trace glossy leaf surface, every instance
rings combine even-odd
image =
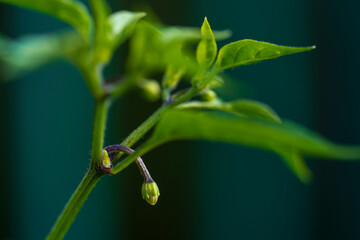
[[[108,62],[112,56],[117,47],[127,39],[132,33],[134,29],[136,24],[141,18],[145,16],[145,13],[139,12],[123,11],[119,11],[109,15],[110,10],[108,6],[104,4],[96,3],[100,6],[97,12],[95,34],[95,54],[94,61],[101,63]]]
[[[170,67],[176,72],[185,72],[188,76],[196,73],[198,69],[198,65],[192,53],[193,49],[191,45],[201,40],[201,32],[199,28],[179,27],[155,26],[147,22],[142,22],[137,25],[134,35],[130,42],[130,56],[127,63],[127,68],[129,72],[135,72],[146,76],[152,73],[160,72],[164,71]],[[230,36],[230,31],[220,31],[218,32],[214,32],[215,39],[219,40],[224,39]]]
[[[217,101],[207,102],[194,101],[182,104],[177,108],[184,109],[207,109],[218,110],[237,114],[243,116],[255,117],[258,118],[265,119],[276,122],[282,122],[277,114],[272,108],[265,104],[257,101],[245,99],[240,99],[242,100],[238,100],[230,102],[222,102],[218,100]]]
[[[257,41],[253,40],[246,39],[235,42],[226,45],[220,49],[215,65],[216,71],[221,71],[230,68],[243,65],[249,65],[261,61],[275,58],[286,55],[291,54],[308,51],[314,49],[314,46],[308,47],[291,47],[281,46],[264,42]]]
[[[108,20],[110,26],[109,37],[110,41],[116,46],[123,42],[127,38],[134,28],[138,20],[145,16],[145,13],[139,12],[121,11],[111,14]]]
[[[285,161],[302,181],[309,179],[309,172],[301,159],[303,155],[323,158],[345,160],[360,160],[360,146],[345,146],[333,143],[318,135],[298,125],[291,123],[279,123],[246,117],[235,116],[233,115],[183,110],[173,111],[165,113],[156,128],[151,138],[143,146],[139,152],[142,153],[166,142],[177,140],[188,140],[193,139],[218,141],[260,148],[278,153],[285,159]]]

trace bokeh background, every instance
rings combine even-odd
[[[307,186],[300,183],[274,154],[253,149],[211,142],[175,142],[161,147],[144,156],[146,162],[161,191],[161,198],[154,208],[141,199],[140,191],[142,180],[135,165],[116,176],[103,178],[88,199],[65,239],[306,239],[360,239],[360,163],[344,163],[307,159],[314,174],[313,184]],[[298,46],[317,45],[317,49],[309,53],[298,54],[228,71],[233,78],[218,94],[226,99],[247,97],[269,103],[282,117],[298,122],[336,142],[352,144],[360,143],[360,59],[359,2],[350,0],[281,0],[265,1],[213,0],[175,1],[151,0],[146,2],[166,24],[200,26],[206,15],[213,29],[232,29],[233,36],[219,45],[240,39],[248,38],[281,44]],[[0,188],[0,239],[43,239],[86,171],[90,157],[92,119],[94,102],[78,71],[66,62],[58,62],[15,81],[0,85],[0,155],[1,161]],[[119,143],[160,104],[146,102],[134,91],[115,102],[112,106],[106,132],[106,145]],[[14,38],[29,34],[52,32],[68,26],[53,18],[22,9],[0,5],[0,28],[2,33]],[[114,10],[133,8],[139,1],[111,1]],[[124,57],[117,57],[108,72],[119,73]]]

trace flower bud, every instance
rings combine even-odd
[[[209,89],[205,90],[199,94],[201,100],[207,102],[209,102],[217,98],[217,96],[215,92]]]
[[[111,168],[111,163],[110,159],[108,155],[108,152],[105,150],[103,150],[102,157],[103,158],[102,161],[102,165],[106,168]]]
[[[139,86],[142,91],[141,92],[142,96],[146,99],[150,101],[157,101],[160,96],[161,89],[159,84],[157,81],[153,80],[146,79],[142,79],[139,83]]]
[[[142,198],[148,202],[149,204],[154,205],[155,205],[157,201],[159,196],[160,196],[160,192],[158,187],[156,183],[157,182],[144,182],[142,186]]]

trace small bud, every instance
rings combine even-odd
[[[157,201],[159,196],[160,196],[160,192],[158,187],[156,183],[157,182],[144,182],[142,186],[142,198],[148,202],[149,204],[154,205],[155,205]]]
[[[108,155],[108,152],[105,150],[103,150],[103,156],[102,156],[103,158],[102,163],[105,168],[111,168],[111,163],[110,159]]]
[[[215,92],[211,90],[207,89],[208,90],[205,90],[199,94],[200,97],[202,101],[209,102],[217,98],[217,96]]]
[[[141,88],[143,97],[146,99],[150,101],[157,101],[160,96],[160,90],[161,92],[160,86],[158,82],[154,80],[142,79],[139,83],[139,87]]]

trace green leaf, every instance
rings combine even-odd
[[[174,66],[170,65],[169,65],[166,70],[164,74],[162,84],[163,88],[170,89],[171,89],[175,88],[178,83],[183,76],[184,75],[184,71],[179,69],[176,69]]]
[[[221,76],[217,75],[212,79],[211,79],[207,86],[205,87],[209,89],[217,88],[223,86],[224,82],[224,80]]]
[[[198,65],[193,55],[193,45],[201,39],[201,33],[199,28],[156,26],[144,21],[143,21],[137,25],[136,30],[130,42],[130,50],[129,57],[127,61],[127,69],[128,73],[132,72],[147,77],[152,74],[160,73],[166,71],[169,67],[174,68],[176,72],[180,71],[184,72],[184,75],[189,76],[196,73],[198,69]],[[231,36],[229,31],[222,31],[213,33],[217,41]]]
[[[160,84],[155,80],[149,79],[142,79],[138,82],[138,86],[141,91],[141,94],[143,98],[149,101],[156,101],[158,100],[160,96],[161,90]]]
[[[198,62],[201,67],[202,65],[205,69],[206,68],[212,64],[217,54],[217,47],[214,35],[208,22],[206,16],[203,23],[203,24],[201,28],[202,39],[201,40],[197,47],[196,53],[196,57]]]
[[[184,110],[172,110],[165,113],[156,127],[152,137],[138,151],[142,154],[157,146],[170,141],[179,140],[188,140],[193,139],[218,141],[231,143],[260,148],[265,150],[278,152],[285,159],[287,163],[297,174],[305,182],[309,173],[301,159],[301,155],[333,159],[352,160],[360,160],[360,146],[345,146],[333,143],[318,135],[298,125],[287,123],[279,123],[246,117],[222,114]]]
[[[132,32],[138,20],[145,16],[146,14],[141,12],[119,11],[114,13],[109,17],[110,30],[109,35],[110,40],[115,47],[116,47],[126,40]]]
[[[0,62],[2,66],[2,71],[1,75],[7,80],[12,79],[20,75],[36,69],[46,64],[59,59],[64,58],[75,61],[86,46],[84,41],[79,34],[74,31],[67,31],[60,33],[24,37],[16,41],[11,40],[0,36]]]
[[[222,102],[218,100],[210,102],[204,102],[194,101],[182,104],[177,107],[180,109],[203,109],[218,110],[232,113],[237,114],[241,116],[246,116],[264,119],[280,123],[281,121],[279,117],[273,109],[267,105],[263,103],[257,101],[245,99],[240,99],[242,100],[238,100],[230,102]]]
[[[184,40],[178,40],[169,42],[164,40],[164,34],[152,25],[146,22],[138,23],[135,33],[130,42],[130,50],[129,57],[127,61],[127,71],[130,75],[134,74],[139,75],[142,77],[147,77],[152,74],[163,72],[170,67],[176,71],[174,72],[182,71],[187,74],[197,72],[198,65],[184,45],[188,42]]]
[[[240,41],[234,42],[224,46],[220,50],[214,67],[217,71],[221,71],[230,68],[243,65],[247,65],[255,63],[261,61],[275,58],[286,55],[291,54],[308,51],[314,49],[316,46],[306,47],[289,47],[276,45],[264,42],[261,42],[253,40],[246,39]]]
[[[95,50],[94,60],[99,63],[108,62],[117,47],[129,37],[132,33],[134,29],[136,24],[141,18],[145,16],[145,13],[140,12],[120,11],[114,13],[109,16],[107,15],[109,10],[104,4],[99,10],[98,16],[99,14],[98,20],[96,20],[96,27],[95,31],[96,35]],[[106,22],[104,18],[108,16]],[[101,8],[104,9],[100,11]]]
[[[89,42],[91,30],[91,18],[86,7],[81,2],[73,0],[0,0],[0,2],[14,5],[27,8],[41,12],[55,17],[71,25]]]
[[[301,181],[304,183],[309,183],[312,179],[312,173],[309,169],[302,155],[292,149],[288,149],[274,148],[273,150],[280,155],[280,156],[284,162],[289,168],[299,179]]]

